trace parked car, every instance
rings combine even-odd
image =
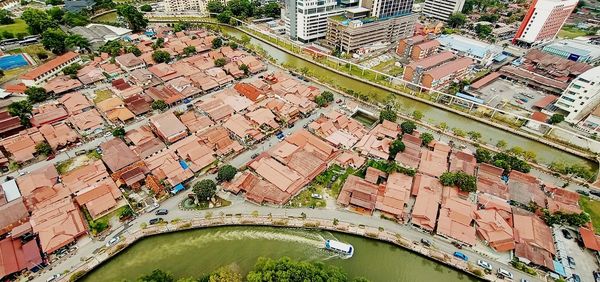
[[[164,221],[164,219],[159,217],[160,218],[154,218],[149,220],[149,224],[152,225],[157,224]]]
[[[581,282],[581,279],[579,275],[574,273],[573,272],[572,277],[574,282]]]
[[[595,196],[600,197],[600,191],[594,190],[590,190],[589,193]]]
[[[46,160],[51,160],[55,158],[55,156],[56,155],[52,154],[48,156]]]
[[[561,231],[565,239],[569,239],[569,240],[573,238],[573,237],[568,230],[564,229],[561,230]]]
[[[478,265],[486,270],[491,271],[492,269],[492,268],[491,264],[487,262],[482,260],[478,260],[477,262],[477,266]]]
[[[576,190],[576,192],[580,194],[585,196],[589,196],[589,193],[587,191],[583,190]]]
[[[317,193],[313,193],[312,195],[311,193],[311,197],[317,199],[322,199],[322,195],[321,195]]]
[[[58,278],[62,275],[58,274],[55,274],[51,276],[45,281],[49,282],[58,280]]]
[[[259,157],[259,153],[255,153],[250,157],[253,159],[257,157],[258,155]]]
[[[166,209],[159,209],[154,213],[157,215],[166,215],[168,214],[168,210]]]
[[[117,236],[116,236],[112,238],[106,243],[106,247],[109,247],[115,244],[119,241],[119,237]]]
[[[335,103],[340,104],[342,101],[342,99],[339,99],[335,101],[337,102]]]
[[[593,271],[593,275],[595,280],[595,282],[600,282],[600,271]]]
[[[156,203],[152,203],[154,204],[148,206],[145,208],[146,212],[150,212],[156,210],[159,206],[160,208],[160,204]]]
[[[510,272],[502,268],[499,268],[497,272],[498,276],[502,276],[500,277],[511,280],[513,279],[513,274]]]
[[[464,254],[461,252],[457,252],[459,251],[453,253],[454,257],[456,257],[462,260],[467,261],[468,261],[468,257]]]
[[[574,268],[575,268],[576,264],[574,258],[570,256],[568,256],[567,259],[569,266],[569,267]]]
[[[462,244],[458,243],[460,242],[454,241],[453,240],[452,245],[454,245],[456,248],[461,249],[462,249]]]
[[[421,242],[425,247],[429,247],[431,246],[431,242],[428,240],[424,238],[423,239],[422,237]]]

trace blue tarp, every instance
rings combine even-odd
[[[185,161],[183,160],[179,160],[180,165],[183,169],[187,169],[189,167]]]
[[[554,272],[564,277],[566,277],[567,276],[564,268],[563,264],[555,260],[553,261],[554,267]]]
[[[499,62],[501,62],[507,59],[508,57],[508,56],[504,54],[501,54],[497,55],[494,59],[494,61]]]
[[[477,98],[460,92],[456,94],[456,96],[473,102],[481,104],[484,104],[484,100]]]
[[[176,187],[175,185],[171,191],[172,194],[175,194],[183,190],[184,190],[184,186],[181,184],[177,184]]]

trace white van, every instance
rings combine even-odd
[[[510,272],[502,268],[499,268],[497,272],[498,274],[502,275],[505,279],[512,280],[513,280],[513,274]]]

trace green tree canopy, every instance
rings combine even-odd
[[[250,75],[250,71],[248,66],[245,64],[241,64],[239,67],[239,69],[243,71],[245,75]]]
[[[491,33],[493,29],[492,28],[490,25],[478,24],[477,24],[474,29],[479,38],[487,38]]]
[[[79,26],[84,26],[88,24],[89,22],[89,18],[82,12],[71,12],[67,11],[63,16],[62,19],[64,23],[65,24],[72,27]]]
[[[159,111],[165,110],[168,106],[165,101],[161,100],[156,100],[152,102],[151,106],[153,110],[161,110]]]
[[[159,269],[155,269],[149,274],[139,277],[138,280],[140,282],[174,282],[175,280],[174,276],[171,273],[163,271]]]
[[[197,196],[199,200],[207,200],[213,197],[216,193],[216,185],[214,181],[209,179],[205,179],[196,183],[193,187],[193,191]]]
[[[215,49],[220,48],[223,44],[223,42],[221,38],[217,37],[212,40],[212,48]]]
[[[315,103],[320,107],[325,107],[327,104],[327,100],[321,95],[319,95],[315,97]]]
[[[52,149],[50,145],[45,141],[42,142],[37,144],[36,143],[35,149],[37,154],[45,156],[48,156],[52,154]]]
[[[160,50],[157,50],[153,52],[152,55],[153,60],[157,63],[162,63],[169,62],[171,58],[171,56],[168,52]]]
[[[347,275],[339,268],[331,265],[327,265],[321,262],[295,261],[289,258],[285,257],[280,259],[260,258],[254,267],[252,271],[249,272],[246,278],[247,282],[278,281],[348,281]]]
[[[8,105],[8,111],[11,116],[16,116],[20,118],[21,124],[25,126],[29,126],[30,124],[30,119],[32,112],[33,107],[32,107],[31,103],[27,100],[16,101]]]
[[[57,28],[49,28],[42,33],[42,43],[45,49],[52,51],[55,54],[62,54],[67,50],[67,46],[66,42],[67,36],[61,29]]]
[[[150,12],[152,11],[152,7],[150,5],[146,4],[145,4],[141,6],[140,5],[140,10],[144,12]]]
[[[129,53],[131,53],[135,55],[137,57],[141,56],[142,52],[141,51],[138,47],[134,46],[129,46],[126,48],[126,52]]]
[[[45,101],[48,97],[48,96],[45,89],[41,87],[37,87],[34,86],[27,88],[24,93],[27,95],[28,99],[31,103],[36,103]]]
[[[334,94],[332,92],[328,91],[324,91],[321,95],[324,97],[327,102],[333,102],[334,100]]]
[[[390,159],[394,159],[395,158],[397,153],[402,152],[405,150],[405,145],[400,139],[396,139],[390,144],[389,151],[389,157]]]
[[[420,136],[421,141],[422,139],[422,144],[426,146],[432,141],[434,140],[433,134],[425,132],[427,133],[422,133]]]
[[[9,11],[5,9],[1,9],[0,12],[0,24],[5,25],[12,24],[15,22],[13,18],[13,14]]]
[[[214,13],[217,14],[222,13],[225,9],[225,7],[222,1],[216,0],[209,0],[207,4],[207,9],[210,13]]]
[[[385,120],[392,121],[390,122],[395,122],[397,119],[397,113],[391,108],[387,108],[380,111],[379,119],[381,123],[382,122]]]
[[[65,43],[68,48],[72,48],[77,47],[81,49],[88,49],[92,46],[91,45],[87,38],[84,37],[78,34],[70,34],[72,35],[68,35],[65,41]]]
[[[564,115],[560,114],[554,114],[550,117],[549,122],[551,124],[557,124],[563,121],[564,121]]]
[[[125,131],[124,127],[118,127],[112,131],[112,135],[115,137],[120,138],[124,138],[126,132]]]
[[[28,8],[22,13],[21,18],[28,24],[28,30],[30,34],[39,34],[50,28],[56,27],[57,23],[50,18],[47,13],[41,10],[30,8]]]
[[[217,176],[217,180],[222,181],[231,181],[234,177],[237,172],[237,169],[231,165],[226,165],[219,168]]]
[[[217,15],[217,20],[222,23],[229,23],[232,18],[233,15],[232,15],[231,11],[227,10],[222,12]]]
[[[62,22],[64,14],[65,14],[64,10],[59,7],[53,7],[47,10],[46,11],[46,12],[51,19],[57,22]]]
[[[183,49],[185,55],[188,56],[192,55],[196,53],[196,49],[195,46],[188,46]]]
[[[421,111],[415,110],[414,110],[412,115],[414,119],[418,121],[422,119],[424,116],[424,115]]]
[[[118,15],[122,17],[127,24],[127,26],[135,32],[142,31],[146,28],[148,24],[148,20],[144,18],[144,15],[134,6],[127,4],[117,6],[116,10]]]
[[[456,172],[447,172],[443,173],[440,177],[440,182],[445,186],[457,186],[461,191],[468,192],[475,192],[477,189],[476,184],[476,180],[475,176],[473,176],[461,171]]]
[[[486,149],[482,148],[477,148],[475,153],[475,157],[478,163],[488,163],[492,162],[492,152]]]
[[[219,58],[215,60],[214,61],[215,66],[219,67],[223,67],[226,63],[226,59],[224,58]]]
[[[114,57],[120,55],[121,50],[122,46],[120,42],[117,40],[112,40],[114,41],[109,41],[107,42],[99,48],[99,51],[107,53]]]
[[[403,133],[410,134],[412,134],[415,129],[416,129],[416,125],[414,122],[410,121],[406,121],[402,123],[401,123],[400,127],[401,127]]]
[[[81,65],[77,64],[79,63],[75,63],[68,66],[63,69],[63,74],[71,76],[76,76],[78,72],[79,69],[81,69]]]
[[[465,15],[461,13],[455,13],[451,15],[448,20],[448,25],[453,28],[455,28],[463,26],[466,22],[466,20],[467,20]]]

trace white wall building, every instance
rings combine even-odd
[[[207,4],[210,0],[167,0],[163,2],[165,12],[186,12],[195,11],[199,12],[203,14],[208,14],[207,8]],[[228,2],[225,0],[220,0],[225,4]]]
[[[426,0],[424,4],[422,9],[422,13],[425,17],[437,19],[443,21],[448,21],[449,17],[454,13],[462,11],[465,1],[466,0]]]
[[[575,7],[577,6],[578,0],[538,0],[533,2],[523,20],[513,40],[513,43],[520,42],[530,46],[553,40],[562,27],[566,20],[570,15]]]
[[[344,14],[344,9],[337,6],[337,0],[323,0],[319,1],[311,0],[285,0],[286,5],[283,11],[282,9],[282,17],[286,25],[286,30],[292,40],[298,40],[302,42],[307,42],[325,37],[327,28],[327,18],[333,16]]]
[[[557,107],[569,113],[564,119],[568,122],[577,123],[587,116],[600,102],[600,67],[596,67],[587,71],[580,75],[574,80],[570,84],[555,104]]]

